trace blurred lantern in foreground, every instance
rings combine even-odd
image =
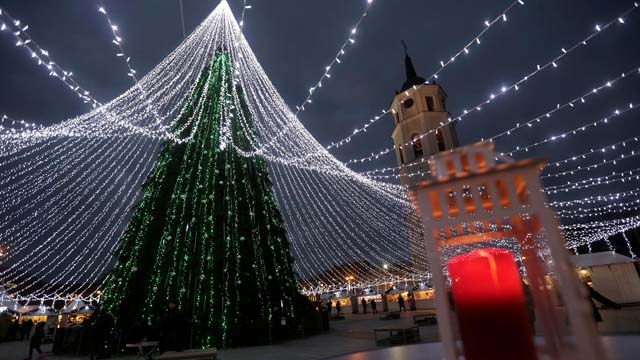
[[[553,212],[545,206],[545,197],[541,189],[540,172],[546,162],[533,159],[497,164],[493,144],[480,143],[438,154],[430,162],[432,179],[418,184],[409,191],[424,224],[426,245],[433,274],[439,330],[446,359],[458,359],[461,354],[466,359],[607,359],[606,354],[598,336],[584,288],[573,269]],[[461,339],[462,349],[455,344]],[[537,329],[541,337],[533,337]]]

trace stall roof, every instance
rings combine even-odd
[[[69,313],[78,311],[85,308],[87,306],[82,300],[78,299],[74,299],[65,306],[62,310],[63,313]]]
[[[608,265],[614,264],[629,263],[635,262],[634,260],[624,255],[614,252],[608,251],[603,252],[599,252],[595,253],[587,254],[576,255],[572,256],[572,261],[575,266],[582,267],[588,267]]]

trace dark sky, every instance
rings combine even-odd
[[[375,0],[369,15],[359,30],[356,44],[347,53],[300,119],[323,145],[342,138],[388,105],[404,79],[401,39],[406,41],[419,73],[426,77],[437,69],[439,62],[457,51],[482,29],[484,21],[495,16],[510,4],[511,0],[460,1]],[[597,23],[603,24],[633,5],[633,1],[590,0],[540,1],[525,0],[526,5],[515,7],[506,22],[497,24],[482,38],[482,44],[444,70],[439,80],[449,95],[449,108],[453,115],[484,100],[492,92],[519,79],[539,64],[544,63],[587,35]],[[263,67],[290,106],[294,107],[306,97],[308,88],[317,81],[362,10],[365,0],[248,0],[253,8],[246,13],[246,36]],[[458,128],[461,142],[470,143],[530,119],[640,64],[640,9],[628,17],[624,25],[616,25],[558,63],[558,68],[545,70],[534,77],[517,93],[497,100],[461,123]],[[74,72],[76,79],[100,101],[112,99],[130,86],[124,65],[115,55],[109,31],[95,1],[79,0],[36,1],[32,0],[0,0],[0,6],[30,26],[29,33],[64,67]],[[24,50],[15,47],[11,35],[0,33],[0,113],[42,124],[52,124],[86,111],[87,107],[72,93],[33,64]],[[124,45],[137,70],[144,75],[178,45],[182,38],[178,0],[107,0],[105,4],[124,37]],[[498,144],[498,149],[507,150],[606,116],[619,104],[640,103],[640,76],[636,75],[574,110],[563,111],[538,128],[516,133]],[[553,161],[640,134],[640,126],[635,111],[615,120],[608,126],[542,148],[531,155],[542,155]],[[341,160],[364,156],[392,145],[390,137],[394,122],[387,117],[348,145],[334,152]],[[186,28],[190,32],[217,4],[217,0],[184,0]],[[355,170],[367,170],[396,165],[392,154],[376,162],[357,166]],[[228,0],[238,17],[242,0]],[[602,187],[589,192],[606,193],[611,189]],[[631,161],[620,168],[635,168]]]

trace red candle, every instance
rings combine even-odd
[[[536,359],[532,330],[519,271],[513,256],[510,251],[499,249],[480,249],[467,254],[454,257],[448,263],[448,269],[452,284],[452,293],[466,360],[481,359]]]

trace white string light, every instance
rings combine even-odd
[[[474,36],[472,40],[465,44],[462,49],[452,56],[451,56],[447,62],[441,61],[440,66],[427,80],[424,84],[415,87],[410,91],[415,91],[423,85],[429,84],[430,80],[437,78],[439,73],[456,60],[456,58],[463,54],[469,54],[471,47],[480,45],[480,38],[497,22],[502,21],[502,22],[506,21],[506,14],[510,12],[517,4],[524,5],[523,0],[516,0],[507,7],[500,15],[496,16],[494,20],[490,22],[487,21],[488,25],[484,26],[481,32]],[[361,133],[365,133],[368,128],[386,115],[392,111],[390,110],[384,109],[381,114],[373,117],[362,126],[356,129],[348,136],[327,146],[326,149],[329,150],[333,148],[337,148],[349,143],[354,136]]]
[[[51,77],[55,78],[61,81],[71,90],[76,93],[83,102],[90,104],[94,108],[102,104],[92,97],[89,91],[80,86],[74,78],[72,72],[66,70],[56,63],[50,55],[48,51],[39,46],[37,42],[31,38],[27,32],[29,25],[24,24],[19,20],[14,18],[5,10],[0,7],[0,17],[6,20],[0,27],[0,31],[8,31],[16,41],[16,47],[24,47],[35,63],[45,69]]]
[[[334,66],[341,63],[341,57],[345,55],[347,49],[354,44],[358,30],[361,24],[366,17],[371,6],[372,6],[373,0],[367,0],[363,12],[352,27],[346,40],[342,44],[331,62],[325,68],[323,74],[318,82],[310,88],[307,96],[303,102],[296,107],[295,115],[298,115],[300,112],[305,110],[305,104],[309,104],[312,103],[312,97],[318,88],[319,89],[323,87],[322,82],[331,78],[330,72]]]
[[[600,31],[593,31],[582,40],[567,48],[563,48],[560,54],[547,62],[543,65],[537,65],[535,69],[516,82],[510,85],[501,87],[500,90],[490,94],[488,98],[473,107],[463,110],[461,114],[454,118],[450,118],[443,122],[437,127],[419,135],[419,140],[454,122],[461,121],[467,116],[482,109],[484,105],[489,104],[497,98],[514,92],[520,89],[530,79],[541,71],[553,66],[552,64],[558,64],[560,60],[578,48],[587,45],[590,40],[615,24],[620,22],[616,21],[618,17],[625,17],[637,9],[638,7],[634,5],[612,20],[601,27]],[[370,156],[349,160],[344,164],[349,164],[362,163],[366,161],[373,161],[384,155],[394,152],[398,148],[412,145],[410,140],[405,143],[401,144],[372,153]],[[408,94],[416,90],[409,89]]]
[[[625,232],[622,232],[622,235],[625,241],[631,256],[633,259],[637,259],[637,256],[635,252],[634,252],[630,242]]]
[[[523,146],[517,146],[516,148],[506,152],[501,153],[501,155],[507,155],[512,156],[517,153],[524,151],[527,152],[534,148],[550,142],[560,141],[566,138],[588,130],[595,127],[609,124],[610,121],[630,111],[637,109],[639,105],[630,102],[623,110],[615,109],[611,115],[573,129],[559,134],[550,136],[542,140]]]
[[[622,182],[630,182],[634,180],[640,180],[640,168],[634,168],[636,169],[627,170],[620,172],[613,171],[611,175],[602,176],[578,181],[569,181],[566,183],[561,185],[547,186],[544,191],[549,194],[555,194],[563,192],[568,192],[574,190],[587,188],[600,185],[607,185],[611,183]]]
[[[222,125],[222,146],[244,156],[255,156],[256,149],[260,149],[269,169],[279,207],[282,212],[302,291],[306,293],[330,290],[341,291],[347,286],[361,288],[389,281],[427,281],[429,277],[424,249],[410,255],[406,244],[418,241],[422,229],[403,187],[377,182],[350,170],[326,151],[301,124],[267,77],[245,39],[226,2],[222,2],[177,49],[137,83],[147,91],[144,97],[136,84],[121,96],[87,114],[46,128],[0,135],[0,234],[10,250],[4,260],[9,267],[0,271],[0,281],[15,283],[13,291],[39,299],[65,298],[65,293],[76,292],[84,298],[97,298],[96,288],[107,271],[131,209],[137,200],[137,192],[152,167],[157,150],[166,141],[178,142],[189,140],[207,112],[205,101],[194,95],[198,78],[219,48],[227,50],[235,71],[231,86],[221,113],[212,115],[229,122]],[[605,239],[608,233],[637,226],[639,219],[626,218],[587,227],[564,227],[572,247]],[[246,149],[228,136],[232,120],[237,127],[257,133],[257,140]],[[246,106],[247,112],[230,119],[228,108]],[[278,136],[291,128],[297,136],[283,138]],[[187,103],[193,110],[193,115],[184,120]],[[355,284],[345,284],[345,276],[356,276]],[[384,264],[397,268],[393,275],[386,271]],[[423,270],[403,265],[414,262]],[[190,125],[177,127],[179,118]],[[161,124],[150,109],[157,109]],[[264,150],[263,140],[270,143],[268,151]],[[600,181],[619,180],[617,175]],[[165,134],[167,128],[175,129],[175,133]],[[591,184],[574,182],[577,187]],[[621,198],[635,195],[618,193]]]
[[[640,194],[640,188],[635,188],[635,189],[627,191],[616,193],[611,193],[604,195],[594,195],[581,199],[576,199],[564,201],[556,201],[549,203],[549,206],[557,208],[582,205],[599,203],[603,202],[607,202],[619,200],[631,196],[635,196]]]
[[[593,87],[592,89],[582,95],[577,97],[562,105],[558,104],[553,108],[538,116],[537,116],[530,120],[523,123],[518,123],[511,128],[485,140],[492,142],[503,136],[510,135],[514,132],[520,129],[527,129],[532,127],[550,117],[555,113],[563,109],[572,109],[576,108],[576,105],[586,103],[587,99],[604,92],[600,91],[610,88],[618,81],[625,78],[629,78],[629,75],[640,74],[640,67],[634,67],[634,68],[623,73],[614,79],[605,81],[602,85]]]
[[[243,0],[243,5],[241,15],[241,19],[239,23],[240,27],[242,28],[244,27],[244,23],[245,15],[246,11],[252,8],[252,5],[248,5],[247,2],[247,0]]]
[[[296,139],[279,140],[263,158],[268,159],[278,200],[286,219],[299,218],[300,222],[288,221],[286,225],[303,288],[317,286],[313,279],[318,274],[335,288],[341,287],[347,274],[358,277],[361,285],[388,278],[382,268],[382,263],[397,264],[411,262],[406,247],[408,225],[404,222],[411,213],[410,203],[401,188],[375,182],[352,172],[326,152],[322,158],[291,166],[288,160],[322,148],[296,119],[261,69],[224,2],[185,42],[139,82],[149,96],[145,101],[136,86],[104,106],[78,118],[23,135],[16,147],[9,147],[17,136],[0,138],[0,162],[8,165],[0,196],[0,235],[9,242],[10,251],[7,260],[10,267],[0,272],[0,279],[16,280],[16,291],[29,292],[43,299],[57,295],[52,291],[94,291],[84,286],[79,287],[72,284],[95,282],[106,270],[140,185],[153,164],[153,154],[166,138],[159,129],[173,125],[178,118],[198,76],[217,48],[226,46],[237,71],[232,80],[237,83],[228,106],[239,106],[244,98],[252,119],[234,118],[240,126],[253,126],[260,139],[271,139],[284,128],[296,127]],[[196,103],[193,117],[187,121],[197,128],[202,116],[203,104]],[[429,275],[406,268],[400,277],[416,279]],[[155,126],[155,118],[146,101],[163,113],[161,126]],[[326,269],[327,264],[336,264],[336,259],[349,265],[337,270]],[[341,239],[344,243],[336,250],[329,239]],[[182,140],[191,136],[185,129],[178,129]],[[425,261],[427,254],[417,254],[419,261]],[[53,277],[43,287],[40,279]],[[345,222],[344,213],[349,213],[351,220]],[[239,147],[228,139],[224,144]],[[28,279],[16,277],[29,272]],[[368,241],[379,236],[385,241]]]

